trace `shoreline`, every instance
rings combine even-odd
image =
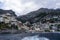
[[[3,30],[1,31],[0,29],[0,34],[17,34],[28,33],[33,33],[31,34],[36,33],[60,33],[60,32],[25,32],[18,30]]]

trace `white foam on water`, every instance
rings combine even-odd
[[[30,37],[25,37],[21,40],[50,40],[48,38],[44,37],[32,36],[28,36]]]

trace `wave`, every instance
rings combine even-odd
[[[21,40],[51,40],[45,37],[38,37],[38,35],[34,36],[25,37]]]

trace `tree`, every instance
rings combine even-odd
[[[18,26],[14,24],[10,26],[12,27],[11,28],[17,29],[18,31]]]

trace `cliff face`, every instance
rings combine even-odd
[[[39,10],[31,12],[26,15],[20,16],[17,18],[18,20],[23,22],[23,23],[27,21],[29,21],[31,23],[35,23],[41,21],[41,19],[48,15],[52,15],[50,16],[56,15],[60,15],[60,9],[50,9],[44,8],[40,8]]]

